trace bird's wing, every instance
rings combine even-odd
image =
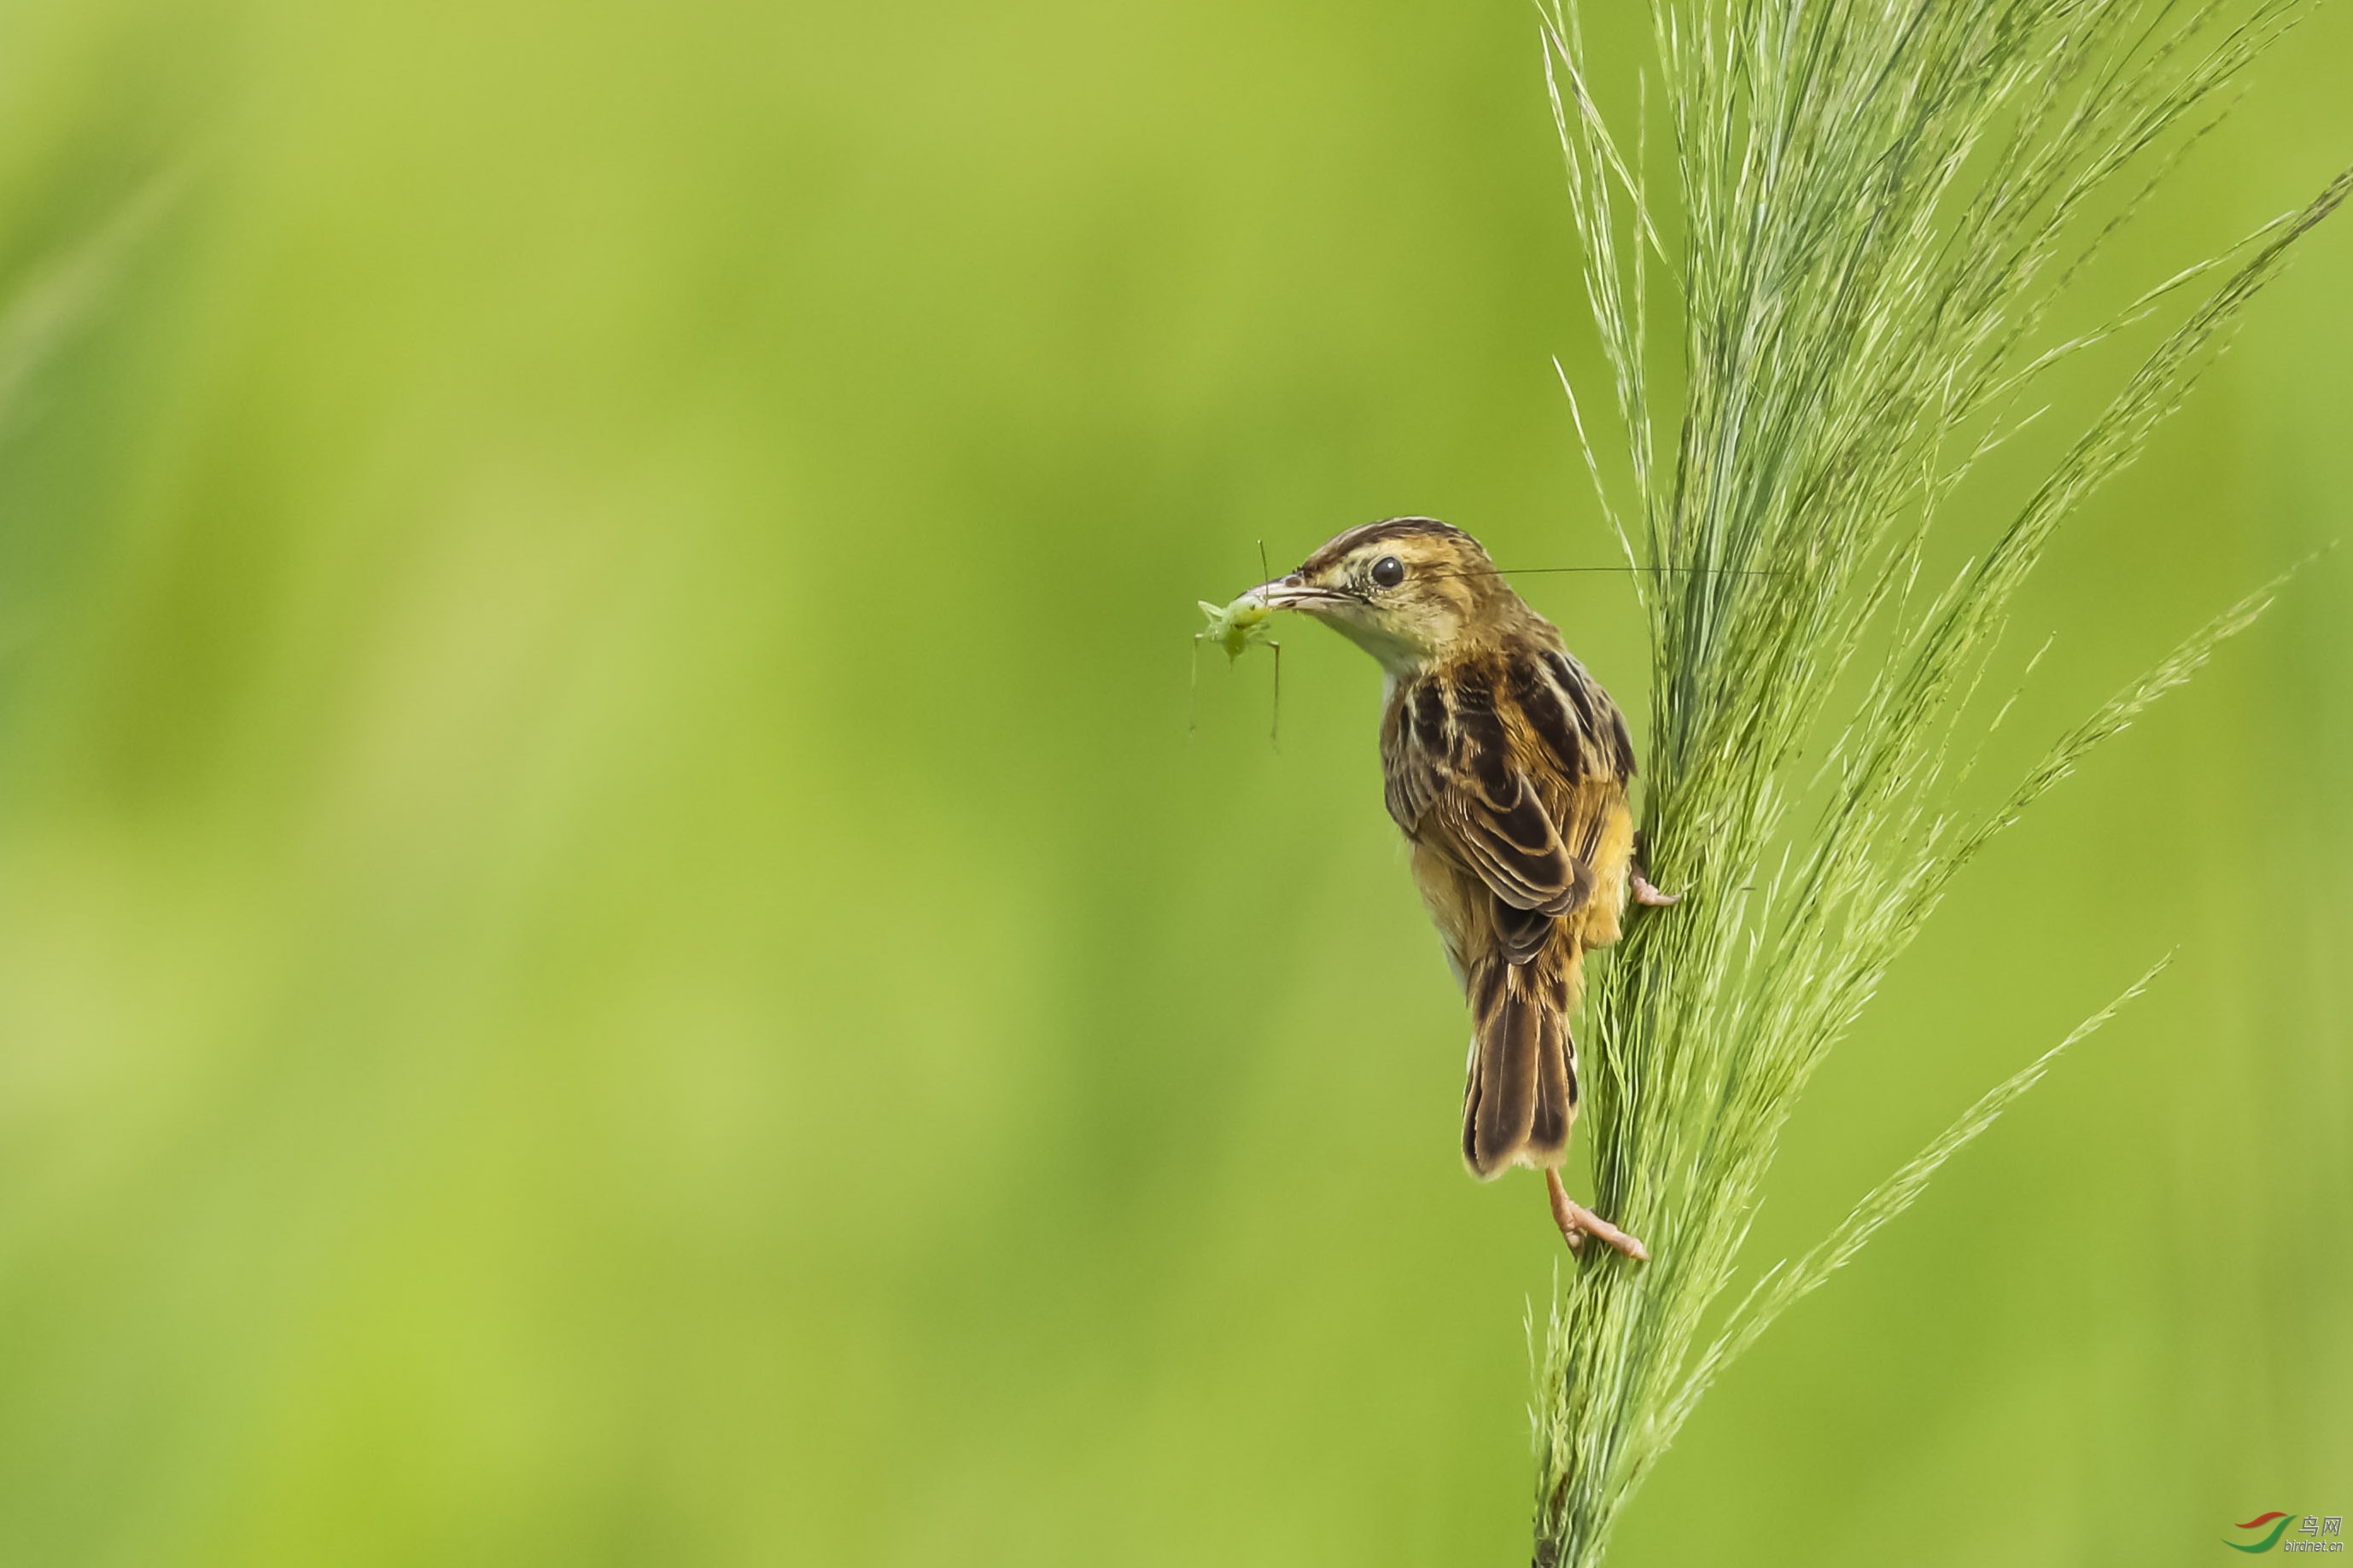
[[[1447,841],[1501,902],[1514,909],[1555,918],[1581,907],[1591,895],[1595,879],[1586,863],[1569,851],[1533,782],[1519,769],[1505,767],[1489,774],[1457,774],[1437,801],[1437,816]]]
[[[1419,839],[1422,825],[1443,788],[1447,715],[1444,696],[1435,682],[1425,678],[1401,689],[1385,716],[1381,739],[1386,805],[1392,818],[1409,838]]]
[[[1526,768],[1541,789],[1547,812],[1570,856],[1592,866],[1599,856],[1612,819],[1624,810],[1626,782],[1634,773],[1633,750],[1622,714],[1577,662],[1560,649],[1547,649],[1514,658],[1501,684],[1526,737]]]
[[[1458,672],[1453,679],[1424,678],[1396,704],[1383,741],[1389,810],[1409,836],[1444,850],[1474,873],[1508,910],[1550,918],[1570,913],[1592,896],[1593,871],[1570,850],[1538,782],[1513,752],[1492,681],[1474,672]],[[1542,921],[1514,922],[1529,924],[1539,936]]]

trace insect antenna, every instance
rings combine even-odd
[[[1273,667],[1273,696],[1269,741],[1275,750],[1280,751],[1279,731],[1281,682],[1281,644],[1269,636],[1265,640],[1272,652]],[[1272,582],[1272,578],[1264,543],[1262,538],[1257,542],[1261,562],[1261,583]]]
[[[1476,567],[1429,574],[1433,576],[1451,577],[1603,574],[1637,574],[1761,576],[1793,574],[1788,569],[1745,569],[1672,566],[1654,564],[1635,565],[1563,566],[1527,568]]]

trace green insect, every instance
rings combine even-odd
[[[1274,612],[1253,587],[1222,606],[1205,601],[1196,601],[1208,621],[1207,626],[1193,637],[1192,689],[1196,728],[1198,721],[1198,671],[1199,648],[1205,641],[1224,650],[1229,656],[1229,668],[1250,646],[1261,643],[1274,652],[1273,717],[1269,738],[1279,742],[1280,686],[1280,657],[1282,645],[1271,637],[1271,621]],[[1262,542],[1260,546],[1262,574],[1269,578]]]

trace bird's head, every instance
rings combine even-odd
[[[1533,616],[1472,535],[1433,519],[1408,517],[1361,525],[1330,540],[1291,574],[1262,585],[1256,594],[1267,606],[1298,611],[1325,623],[1373,655],[1392,677],[1405,676],[1505,638]]]

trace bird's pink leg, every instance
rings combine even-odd
[[[1547,1168],[1545,1173],[1553,1216],[1570,1249],[1578,1250],[1585,1234],[1591,1234],[1627,1257],[1648,1262],[1648,1250],[1639,1240],[1574,1201],[1567,1194],[1557,1170]]]
[[[1643,906],[1662,907],[1675,904],[1683,895],[1664,893],[1648,880],[1644,873],[1644,864],[1646,858],[1646,835],[1639,832],[1635,835],[1628,871],[1630,887],[1633,901]]]

